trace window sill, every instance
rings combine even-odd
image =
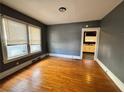
[[[7,60],[4,60],[4,64],[10,63],[14,61],[17,61],[24,58],[37,54],[43,52],[41,51],[37,51],[39,52],[30,53],[19,57]]]

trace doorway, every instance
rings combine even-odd
[[[81,56],[80,55],[81,59],[86,60],[95,60],[96,59],[98,54],[99,36],[100,28],[84,28],[82,29],[81,42],[81,52],[80,54]]]
[[[83,49],[83,52],[82,50],[83,54],[83,59],[90,60],[94,60],[94,56],[96,45],[96,33],[97,35],[96,31],[84,31],[83,42],[83,47],[82,45]]]

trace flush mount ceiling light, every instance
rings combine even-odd
[[[61,12],[65,12],[67,9],[64,7],[60,7],[59,10]]]

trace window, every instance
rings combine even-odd
[[[87,44],[95,44],[96,40],[96,31],[90,31],[92,32],[87,31],[89,32],[84,32],[84,43]]]
[[[37,27],[31,26],[29,26],[29,36],[30,50],[31,54],[32,53],[41,51],[41,29]]]
[[[96,42],[96,36],[86,36],[85,38],[85,42]]]
[[[30,55],[34,53],[42,51],[41,50],[41,28],[39,27],[33,26],[23,22],[11,20],[10,18],[3,17],[2,20],[3,27],[2,36],[1,36],[3,40],[2,39],[3,53],[4,57],[4,61],[8,62],[9,59],[9,62],[16,58],[21,57],[26,55]]]
[[[27,28],[26,24],[24,24],[14,21],[10,20],[6,18],[3,18],[3,29],[4,27],[3,31],[4,30],[3,34],[4,32],[4,36],[5,42],[4,40],[6,50],[7,54],[6,52],[7,60],[15,58],[28,54],[28,50],[27,45],[28,41],[27,43]]]

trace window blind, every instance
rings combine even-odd
[[[27,29],[26,25],[15,21],[13,21],[5,18],[3,19],[5,32],[4,31],[5,35],[5,39],[7,43],[7,45],[11,45],[22,44],[27,44]]]
[[[41,29],[37,27],[29,26],[29,40],[31,45],[37,45],[41,44]]]

